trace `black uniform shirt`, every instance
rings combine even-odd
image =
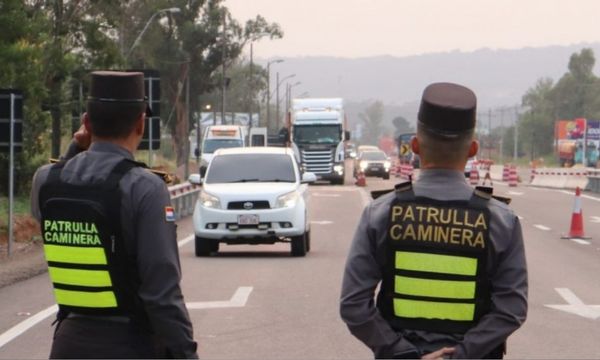
[[[391,357],[395,354],[407,353],[416,349],[422,353],[434,351],[446,346],[456,346],[453,358],[481,358],[496,348],[525,321],[527,310],[527,273],[523,239],[519,219],[508,206],[494,199],[490,199],[488,207],[491,213],[490,236],[494,252],[488,260],[488,272],[491,283],[491,311],[482,317],[478,324],[463,335],[436,333],[408,329],[396,333],[378,311],[374,301],[375,291],[382,278],[382,267],[386,258],[384,245],[391,202],[395,196],[393,192],[377,199],[365,208],[356,231],[347,260],[342,287],[340,312],[351,333],[372,349],[377,357]],[[413,185],[415,195],[441,200],[469,200],[474,189],[468,185],[462,172],[449,170],[421,170],[419,178]]]
[[[129,171],[120,182],[122,193],[121,217],[124,241],[128,253],[137,259],[137,268],[139,272],[140,284],[138,295],[143,302],[153,330],[168,349],[176,357],[196,357],[196,345],[194,341],[192,327],[180,287],[181,274],[175,222],[166,221],[165,207],[171,206],[170,196],[165,183],[157,176],[140,167],[136,167]],[[124,158],[133,159],[132,154],[127,150],[114,144],[103,142],[92,143],[89,150],[78,154],[67,162],[61,174],[61,180],[74,184],[91,184],[104,181],[114,166]],[[32,188],[31,205],[32,213],[39,222],[41,218],[38,198],[41,185],[46,181],[51,164],[40,168],[35,174]]]

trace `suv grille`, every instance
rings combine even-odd
[[[232,210],[247,210],[266,209],[270,209],[270,206],[269,201],[237,201],[233,202],[229,202],[228,205],[227,209]],[[251,203],[253,207],[246,209],[243,205],[247,203]]]

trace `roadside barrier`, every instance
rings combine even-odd
[[[594,192],[599,193],[600,193],[600,170],[596,169],[589,169],[587,172],[587,176],[588,180],[587,187],[586,185],[585,190]]]
[[[582,189],[587,189],[590,170],[585,168],[539,168],[535,169],[532,169],[532,179],[529,185],[543,187],[567,189],[575,189],[578,187]]]
[[[168,187],[170,195],[172,204],[174,208],[177,219],[179,219],[193,214],[193,211],[200,191],[200,187],[188,182]]]
[[[573,239],[571,238],[580,239],[589,239],[589,237],[585,237],[584,233],[583,224],[583,219],[581,203],[580,194],[580,188],[576,186],[575,194],[575,198],[571,221],[570,229],[568,234],[561,237],[563,239]]]

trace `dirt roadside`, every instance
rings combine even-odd
[[[14,227],[14,242],[11,248],[11,256],[7,257],[7,248],[8,236],[7,231],[1,231],[6,229],[5,224],[0,224],[0,284],[0,288],[17,282],[22,281],[47,271],[47,265],[45,261],[38,223],[28,215],[15,216]]]

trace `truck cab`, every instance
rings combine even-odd
[[[323,99],[293,99],[290,120],[290,138],[291,144],[304,171],[315,173],[319,180],[326,180],[334,184],[344,184],[345,168],[344,162],[345,156],[345,141],[349,137],[345,129],[345,118],[342,98],[325,98]]]

